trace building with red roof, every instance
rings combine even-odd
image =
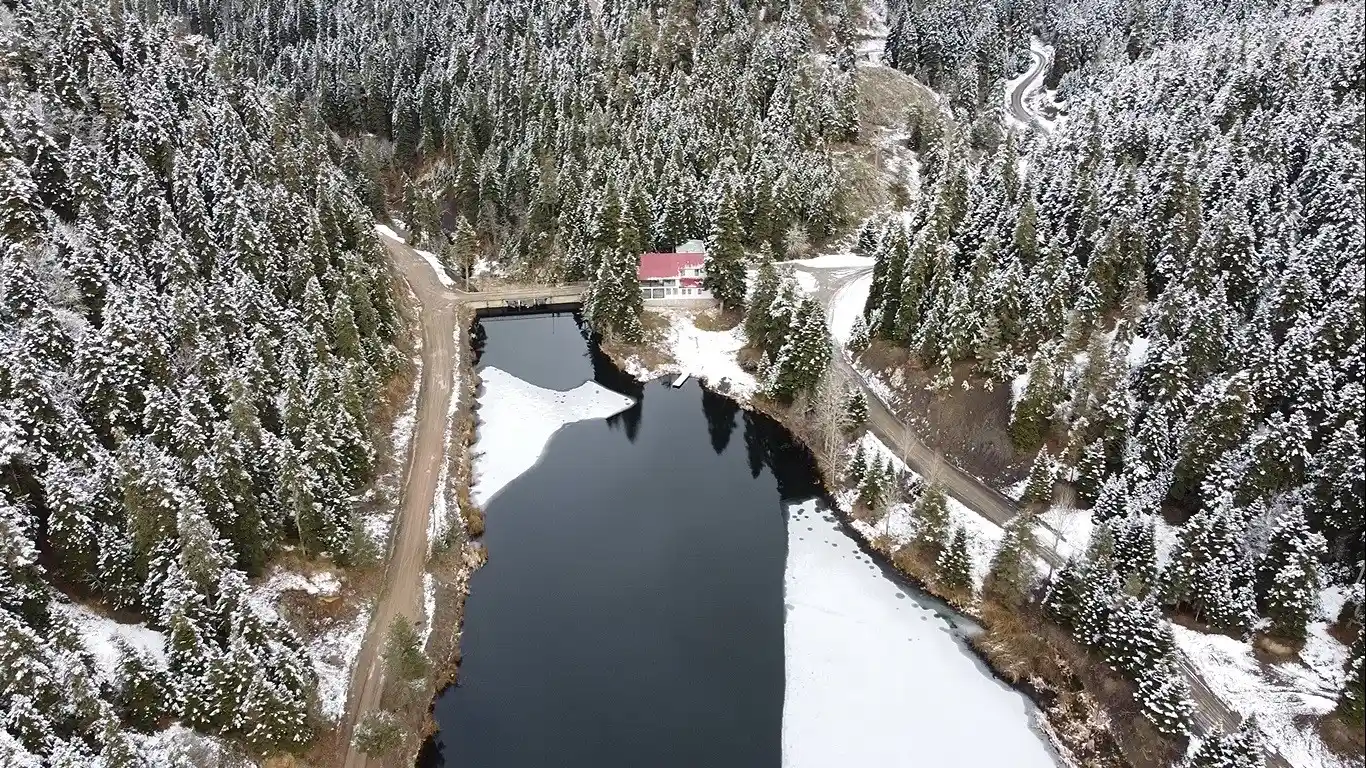
[[[638,276],[643,297],[647,299],[710,299],[710,293],[703,288],[705,249],[701,241],[694,240],[685,243],[672,253],[659,252],[642,254],[638,266]]]

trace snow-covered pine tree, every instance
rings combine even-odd
[[[848,482],[856,488],[860,488],[868,471],[868,459],[864,449],[863,440],[855,442],[855,447],[847,469]]]
[[[852,388],[847,391],[844,400],[844,413],[843,424],[845,431],[855,435],[862,430],[868,419],[869,414],[867,398],[861,388]]]
[[[773,258],[771,248],[766,245],[761,250],[758,265],[757,279],[748,300],[744,325],[746,336],[750,344],[766,349],[767,340],[770,336],[773,319],[771,312],[772,305],[777,296],[780,280]]]
[[[952,530],[947,503],[947,498],[941,486],[936,482],[931,482],[922,492],[911,507],[911,515],[916,527],[913,545],[925,562],[936,563],[949,545]]]
[[[1213,735],[1203,740],[1183,764],[1181,768],[1264,768],[1266,761],[1266,755],[1262,737],[1255,716],[1248,716],[1234,732]]]
[[[993,557],[983,585],[983,596],[1005,606],[1017,605],[1026,598],[1035,576],[1031,550],[1037,518],[1031,513],[1023,510],[1006,523],[1001,541]]]
[[[855,320],[851,330],[850,335],[846,343],[847,348],[855,352],[861,352],[867,349],[870,343],[869,330],[866,322],[862,316],[858,316]]]
[[[1345,678],[1343,688],[1339,695],[1336,712],[1349,726],[1360,727],[1366,714],[1366,631],[1359,631],[1351,647],[1344,666]]]
[[[1325,544],[1322,536],[1311,532],[1298,499],[1290,498],[1285,501],[1271,528],[1271,537],[1266,550],[1258,562],[1256,574],[1257,602],[1262,615],[1270,621],[1269,631],[1274,635],[1293,641],[1304,640],[1308,622],[1318,604],[1319,580],[1319,560],[1325,553]]]
[[[1021,499],[1025,503],[1045,508],[1052,502],[1054,485],[1057,472],[1057,464],[1045,446],[1037,454],[1031,466]]]
[[[741,309],[744,305],[746,288],[745,281],[745,257],[741,239],[740,223],[734,193],[728,184],[720,195],[717,209],[713,216],[712,225],[704,266],[705,271],[704,286],[718,301],[724,309]]]
[[[1168,659],[1155,665],[1142,668],[1137,675],[1137,689],[1135,697],[1145,718],[1162,734],[1173,737],[1188,735],[1194,707],[1187,687],[1179,672]]]
[[[936,563],[936,585],[948,595],[965,602],[970,602],[972,598],[973,588],[969,551],[968,534],[964,526],[955,526],[950,544],[940,555]]]

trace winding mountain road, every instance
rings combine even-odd
[[[1025,77],[1012,89],[1008,95],[1006,106],[1008,111],[1013,118],[1027,125],[1031,125],[1045,131],[1046,127],[1036,115],[1026,108],[1024,100],[1027,95],[1038,87],[1042,87],[1042,80],[1049,66],[1049,57],[1044,53],[1032,48],[1028,51],[1032,60],[1031,68]]]

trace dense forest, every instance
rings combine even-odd
[[[0,736],[46,765],[141,765],[132,731],[156,728],[171,719],[266,750],[296,747],[313,738],[313,670],[291,627],[250,600],[244,582],[286,543],[345,562],[363,548],[352,499],[373,465],[368,403],[399,357],[390,341],[400,327],[371,218],[330,156],[321,121],[280,96],[235,76],[204,40],[184,37],[173,23],[111,13],[106,4],[39,0],[0,10],[0,165],[0,532]],[[114,680],[94,666],[59,604],[63,593],[138,618],[168,635],[168,669],[130,648]]]
[[[469,229],[500,264],[539,268],[551,275],[633,284],[636,254],[707,235],[722,208],[736,213],[745,245],[771,244],[779,254],[825,238],[849,223],[828,146],[854,137],[858,126],[853,79],[854,12],[840,4],[825,9],[816,3],[682,2],[663,4],[626,0],[595,5],[495,0],[465,4],[434,0],[411,3],[341,2],[324,7],[301,0],[173,1],[168,5],[187,14],[193,28],[221,40],[233,58],[259,77],[315,104],[331,125],[349,135],[376,134],[393,138],[383,153],[359,147],[350,162],[364,176],[402,176],[403,216],[419,241],[441,251],[454,246],[454,233]]]
[[[1363,552],[1363,274],[1363,14],[1356,6],[1241,8],[1238,13],[1200,13],[1194,4],[1163,15],[1142,2],[1084,19],[1068,3],[1036,18],[1034,29],[1055,44],[1069,114],[1053,136],[1037,142],[1023,165],[1012,139],[988,152],[951,109],[912,115],[911,142],[921,154],[926,191],[909,216],[868,222],[859,242],[877,258],[872,287],[855,343],[903,346],[941,391],[963,378],[986,387],[1025,381],[1011,415],[1010,436],[1019,452],[1038,455],[1032,474],[1067,480],[1099,526],[1089,554],[1063,571],[1049,598],[1049,609],[1086,645],[1127,657],[1113,665],[1138,676],[1140,688],[1173,643],[1160,631],[1161,607],[1238,636],[1257,630],[1292,643],[1303,640],[1329,570],[1360,592]],[[945,76],[928,48],[908,37],[911,54],[898,53],[895,24],[888,58],[933,82]],[[1177,544],[1161,569],[1153,532],[1159,518],[1180,524]],[[1345,703],[1361,718],[1361,643],[1357,643]],[[1179,718],[1153,713],[1159,724],[1179,731]],[[1151,648],[1134,657],[1140,625]]]

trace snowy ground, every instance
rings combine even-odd
[[[1333,710],[1343,678],[1342,666],[1348,649],[1327,634],[1327,622],[1311,622],[1309,637],[1301,656],[1303,663],[1296,661],[1267,666],[1255,658],[1251,644],[1221,635],[1205,634],[1173,624],[1177,647],[1187,656],[1211,690],[1233,709],[1246,716],[1254,715],[1270,746],[1296,768],[1348,768],[1362,763],[1344,760],[1328,750],[1306,718],[1319,716]]]
[[[452,489],[449,476],[451,448],[462,387],[463,357],[467,345],[459,337],[461,330],[456,330],[456,363],[452,366],[453,378],[446,416],[443,450],[443,455],[446,459],[442,464],[441,470],[428,520],[427,545],[429,558],[438,543],[444,540],[451,529]]]
[[[122,656],[117,644],[121,642],[144,653],[162,668],[166,665],[165,637],[163,633],[153,630],[142,624],[123,624],[98,614],[83,606],[71,603],[53,603],[53,610],[67,617],[78,633],[85,648],[90,653],[105,681],[112,684],[115,680]]]
[[[963,526],[968,535],[968,545],[974,583],[980,587],[1004,532],[999,526],[968,508],[952,496],[947,496],[947,505],[953,526]],[[880,535],[889,537],[895,545],[908,544],[916,533],[910,504],[898,503],[890,506],[885,516],[875,524],[859,521],[853,523],[854,529],[870,541]],[[877,456],[885,462],[890,460],[894,468],[904,477],[921,478],[902,461],[896,452],[871,433],[865,433],[861,440],[866,457]],[[843,509],[851,509],[856,495],[853,491],[845,491],[838,500]]]
[[[320,715],[328,722],[338,722],[344,709],[353,667],[358,656],[373,606],[363,605],[347,616],[333,620],[329,625],[311,627],[312,631],[303,633],[308,654],[318,678],[317,692],[320,705]],[[315,598],[338,598],[342,590],[342,582],[335,571],[321,570],[311,573],[280,569],[271,573],[263,583],[252,587],[250,597],[253,606],[260,614],[276,617],[281,597],[286,592],[301,592]]]
[[[783,262],[797,267],[809,269],[843,269],[847,270],[872,268],[876,260],[868,256],[863,256],[849,252],[841,252],[804,259]]]
[[[857,319],[861,316],[871,288],[872,276],[871,272],[841,287],[832,299],[828,314],[829,331],[841,349],[847,344]]]
[[[1040,527],[1035,534],[1035,538],[1041,546],[1053,551],[1063,559],[1084,554],[1088,547],[1094,525],[1089,510],[1081,510],[1064,506],[1053,506],[1040,517],[1047,524],[1051,530]]]
[[[399,501],[400,489],[407,460],[408,448],[415,428],[417,397],[422,374],[422,363],[420,355],[421,338],[418,334],[416,341],[418,354],[413,359],[413,380],[410,392],[406,397],[402,412],[396,417],[390,434],[393,462],[388,471],[376,480],[374,489],[368,490],[367,494],[382,490],[391,503],[383,504],[377,511],[364,515],[362,522],[368,537],[380,553],[386,550],[390,531]]]
[[[454,288],[456,284],[446,271],[435,254],[430,252],[414,248],[414,252],[423,258],[431,267],[442,285],[447,288]],[[379,223],[375,229],[383,236],[402,243],[406,243],[405,239],[397,234],[391,227]]]
[[[318,680],[317,692],[320,705],[320,715],[328,722],[338,722],[343,714],[348,694],[350,678],[361,648],[372,611],[373,606],[365,605],[348,618],[337,621],[328,631],[318,633],[308,641],[308,649]]]
[[[666,332],[666,351],[676,363],[650,368],[633,358],[625,363],[625,370],[639,380],[647,381],[666,374],[686,373],[701,380],[717,391],[722,392],[741,402],[747,401],[759,388],[753,375],[743,370],[738,364],[738,354],[746,342],[743,329],[738,327],[728,331],[705,331],[696,326],[689,311],[672,308],[651,309],[666,318],[670,324]]]
[[[435,579],[432,573],[423,573],[423,601],[424,617],[422,647],[425,649],[429,641],[432,629],[436,606],[435,595]]]
[[[788,557],[784,580],[787,608],[785,628],[786,687],[782,733],[783,768],[846,766],[954,766],[962,768],[1040,768],[1055,766],[1051,751],[1033,726],[1033,711],[1024,698],[993,678],[961,644],[946,621],[888,579],[813,500],[790,508]]]
[[[497,368],[489,367],[482,370],[483,393],[479,398],[477,439],[475,447],[474,478],[471,491],[474,502],[482,508],[505,486],[534,466],[555,432],[565,425],[580,421],[606,418],[626,410],[635,403],[632,399],[611,391],[593,382],[586,382],[573,390],[562,392],[538,387]]]

